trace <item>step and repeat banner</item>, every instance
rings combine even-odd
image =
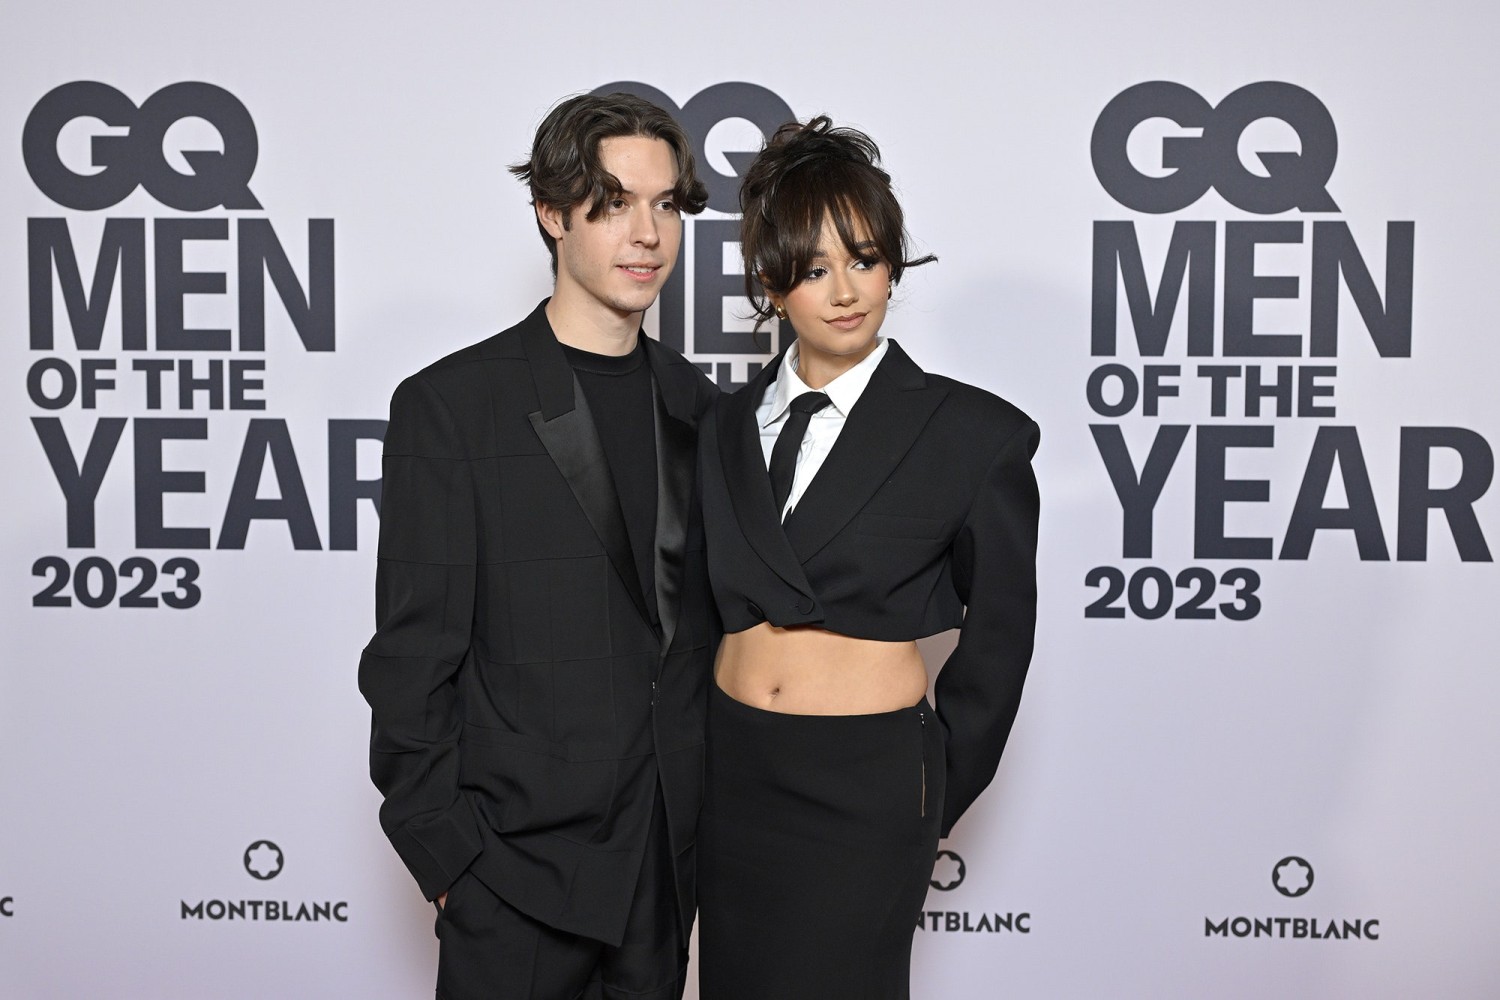
[[[777,123],[822,112],[867,131],[882,145],[919,249],[941,262],[909,273],[885,328],[921,365],[1006,395],[1042,425],[1041,621],[1031,680],[999,777],[941,850],[915,940],[914,996],[935,998],[1486,997],[1500,993],[1500,856],[1500,657],[1496,657],[1500,342],[1493,299],[1500,253],[1493,7],[1449,2],[1412,13],[1348,4],[1161,2],[1145,14],[1097,3],[904,5],[621,8],[605,5],[195,3],[12,3],[0,34],[0,615],[0,996],[22,998],[418,997],[431,994],[436,954],[431,912],[380,833],[366,767],[368,716],[354,677],[370,629],[386,401],[403,376],[524,316],[551,287],[524,188],[508,175],[548,107],[570,92],[628,88],[673,110],[691,135],[710,184],[709,211],[687,222],[682,260],[646,327],[729,389],[755,374],[782,332],[751,336],[735,261],[737,173]],[[954,640],[923,642],[934,669]]]

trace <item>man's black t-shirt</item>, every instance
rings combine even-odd
[[[652,622],[659,622],[654,579],[657,503],[655,420],[651,372],[642,343],[638,342],[634,351],[624,356],[599,355],[566,345],[561,345],[587,398],[620,502],[634,560]]]

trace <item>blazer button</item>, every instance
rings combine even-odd
[[[798,601],[795,606],[796,612],[800,614],[808,614],[812,612],[815,603],[810,598],[803,598]]]
[[[763,620],[765,620],[765,616],[761,608],[755,602],[748,603],[748,610],[753,617]]]

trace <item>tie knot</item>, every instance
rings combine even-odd
[[[831,401],[827,394],[822,392],[807,392],[793,399],[788,407],[791,412],[810,415],[816,413],[829,405]]]

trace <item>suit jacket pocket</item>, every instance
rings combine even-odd
[[[466,725],[461,743],[461,785],[478,793],[480,809],[496,833],[546,832],[580,842],[590,841],[608,816],[618,765],[606,744],[563,744],[509,731]]]
[[[866,512],[858,515],[855,521],[855,530],[857,534],[882,537],[936,540],[942,538],[944,519],[899,515],[892,515]]]

